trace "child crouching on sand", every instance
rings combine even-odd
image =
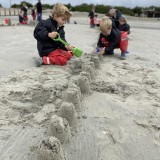
[[[97,46],[102,54],[107,55],[112,55],[114,53],[114,49],[116,48],[120,48],[121,52],[121,59],[125,59],[126,57],[126,52],[128,47],[128,43],[127,32],[120,32],[117,28],[112,25],[112,22],[110,18],[105,16],[102,20],[100,24],[100,29],[101,33],[100,33],[98,41]]]
[[[34,36],[37,41],[37,46],[39,54],[41,58],[37,59],[36,62],[36,66],[38,67],[42,65],[40,64],[44,64],[49,65],[49,64],[56,65],[66,65],[67,62],[73,55],[71,51],[73,48],[74,47],[70,45],[66,46],[60,42],[52,40],[57,37],[57,33],[59,33],[60,37],[65,41],[66,41],[65,36],[64,25],[67,20],[69,20],[72,14],[70,12],[67,7],[60,3],[56,3],[58,4],[55,4],[53,9],[52,12],[52,17],[48,18],[47,20],[43,20],[39,22],[34,31]]]

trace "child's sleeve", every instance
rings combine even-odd
[[[37,39],[39,41],[44,41],[48,39],[48,32],[46,27],[45,26],[43,21],[40,21],[36,27],[34,31],[34,35],[35,39]]]
[[[102,48],[103,46],[102,42],[101,41],[101,34],[99,34],[99,38],[97,43],[97,47]]]
[[[130,33],[130,25],[127,24],[127,29],[129,35]]]

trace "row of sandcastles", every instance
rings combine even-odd
[[[59,110],[58,116],[54,115],[52,116],[48,127],[46,139],[43,140],[38,148],[38,159],[41,160],[53,160],[51,159],[58,160],[63,160],[67,159],[65,158],[61,144],[65,144],[70,140],[71,136],[71,132],[70,128],[74,127],[77,123],[78,119],[77,118],[77,114],[81,109],[81,93],[84,94],[90,94],[91,92],[90,84],[95,78],[95,69],[98,69],[100,66],[100,60],[104,59],[103,58],[102,55],[94,54],[86,56],[83,60],[81,59],[75,59],[71,61],[70,70],[73,75],[79,73],[81,73],[79,77],[73,80],[74,82],[78,87],[78,89],[72,88],[68,88],[66,92],[64,93],[63,98],[65,102],[62,103]]]
[[[71,133],[74,129],[78,122],[78,114],[80,113],[81,109],[82,94],[91,94],[91,89],[90,84],[94,81],[95,77],[95,69],[98,69],[100,66],[100,60],[103,60],[102,55],[94,54],[85,54],[81,58],[77,58],[70,60],[67,66],[63,68],[65,71],[61,73],[62,68],[57,66],[59,70],[55,70],[53,66],[45,66],[41,69],[35,68],[35,70],[41,74],[33,73],[34,71],[29,71],[26,75],[22,74],[18,74],[18,76],[11,77],[7,80],[2,83],[1,85],[5,84],[4,90],[1,89],[1,105],[6,109],[6,105],[20,113],[22,117],[28,117],[31,122],[32,121],[31,116],[25,116],[30,113],[31,113],[36,115],[43,108],[39,106],[43,106],[48,103],[55,104],[56,108],[57,108],[56,112],[49,112],[48,117],[47,128],[46,137],[42,140],[40,145],[37,148],[37,154],[38,160],[65,160],[65,158],[61,144],[66,144],[71,138]],[[24,119],[17,118],[17,121],[11,119],[10,123],[19,124],[23,123],[25,120],[28,124],[28,119]],[[41,119],[43,120],[39,120],[37,124],[42,124],[40,123],[47,120],[45,119]],[[39,75],[36,77],[32,77],[32,74]],[[42,126],[47,127],[43,124]],[[34,119],[33,122],[37,120]]]

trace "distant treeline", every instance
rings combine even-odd
[[[147,7],[141,7],[129,8],[121,6],[115,6],[114,8],[119,10],[120,11],[124,14],[128,15],[133,16],[135,15],[140,16],[142,12],[142,10],[147,10],[155,8],[155,12],[160,12],[160,7],[153,6]],[[82,5],[73,6],[69,3],[70,4],[65,4],[70,10],[71,11],[88,12],[93,8],[93,4],[89,4],[85,3],[81,4]],[[95,12],[98,13],[106,14],[109,11],[112,6],[104,5],[94,5],[95,7]],[[33,8],[34,6],[30,3],[23,1],[19,4],[14,4],[10,7],[15,8],[21,8],[22,4],[25,2],[28,7],[29,8]],[[54,5],[44,4],[42,4],[43,10],[50,9],[52,9]],[[0,3],[0,7],[4,7],[1,5]]]

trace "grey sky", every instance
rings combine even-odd
[[[74,5],[83,4],[81,3],[96,4],[100,4],[116,6],[123,6],[133,8],[136,6],[145,7],[152,6],[152,5],[160,7],[160,0],[42,0],[40,1],[44,4],[47,3],[49,4],[53,4],[57,2],[60,2],[65,4],[69,3],[74,6]],[[0,0],[0,5],[1,3],[3,7],[9,7],[11,2],[12,5],[13,4],[17,3],[18,4],[22,1],[24,0],[22,0]],[[37,0],[25,0],[26,1],[30,3],[35,4],[37,3]]]

